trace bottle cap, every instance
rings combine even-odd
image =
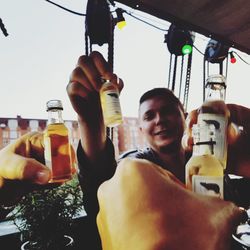
[[[61,100],[50,100],[46,103],[47,109],[47,111],[54,109],[58,109],[63,110],[63,108]]]

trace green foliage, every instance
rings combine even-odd
[[[77,178],[75,178],[55,188],[35,191],[25,196],[19,203],[17,207],[14,219],[14,222],[20,231],[24,241],[29,241],[36,242],[30,249],[42,250],[53,249],[63,249],[59,246],[63,241],[63,235],[67,234],[72,226],[74,216],[82,210],[82,193]]]

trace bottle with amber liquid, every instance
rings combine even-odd
[[[192,130],[192,134],[194,143],[193,148],[193,152],[192,156],[187,163],[185,168],[186,174],[186,186],[188,189],[200,194],[214,196],[218,197],[223,198],[224,194],[224,171],[223,166],[217,158],[214,153],[214,147],[216,143],[216,132],[215,128],[213,124],[194,124]]]
[[[68,130],[64,123],[62,116],[62,112],[63,108],[61,100],[51,100],[47,102],[48,122],[47,127],[44,132],[45,157],[45,162],[46,166],[50,168],[52,173],[50,183],[58,182],[64,182],[72,178],[72,170],[71,151],[69,139]]]
[[[100,97],[103,114],[104,122],[107,127],[114,127],[120,125],[122,122],[122,115],[119,97],[119,92],[118,87],[109,80],[107,80],[103,79],[103,84],[100,90]]]
[[[210,75],[206,82],[206,98],[199,110],[198,119],[198,124],[206,124],[206,123],[214,125],[216,130],[216,143],[214,147],[214,152],[215,156],[219,159],[225,170],[227,162],[227,132],[228,126],[229,112],[225,103],[226,85],[226,80],[224,76],[219,74],[215,75]]]

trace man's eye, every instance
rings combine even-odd
[[[143,118],[143,120],[148,121],[153,119],[153,114],[145,114]]]

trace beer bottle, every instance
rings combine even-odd
[[[47,102],[48,124],[44,132],[45,159],[46,166],[50,168],[52,173],[50,182],[64,182],[72,178],[71,151],[69,139],[68,130],[64,123],[62,116],[62,112],[63,108],[61,100],[51,100]]]
[[[206,98],[199,110],[198,119],[198,124],[202,124],[206,123],[213,124],[216,130],[216,143],[214,146],[214,152],[215,156],[219,159],[222,164],[224,169],[226,168],[227,154],[227,132],[228,124],[229,112],[225,103],[226,84],[226,80],[224,76],[219,74],[214,75],[210,75],[206,82]]]
[[[104,122],[107,127],[113,127],[118,125],[122,123],[122,114],[120,104],[118,87],[109,80],[107,80],[103,79],[103,84],[101,89],[100,90],[100,94],[102,110],[103,112]]]
[[[221,163],[214,154],[214,149],[216,138],[215,126],[212,124],[205,123],[201,125],[199,124],[194,124],[192,128],[192,134],[194,143],[193,148],[193,152],[192,156],[187,163],[185,167],[186,175],[186,186],[188,189],[201,194],[215,196],[223,198],[224,192],[223,184],[224,178],[224,172],[223,167]]]

